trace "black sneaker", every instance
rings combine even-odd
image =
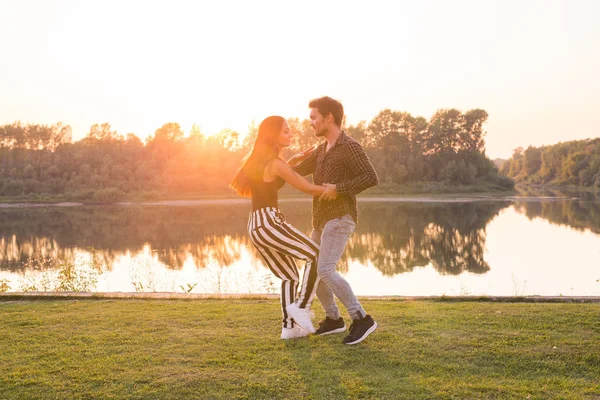
[[[366,315],[364,318],[357,320],[353,321],[350,327],[349,334],[343,339],[343,343],[346,344],[351,345],[359,343],[362,341],[377,328],[377,324],[370,315]]]
[[[320,335],[325,335],[343,332],[346,330],[346,326],[342,317],[336,320],[327,317],[322,321],[320,322],[315,334]]]

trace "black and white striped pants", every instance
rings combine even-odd
[[[319,280],[317,273],[317,264],[319,245],[309,237],[286,222],[284,217],[278,209],[273,207],[265,207],[252,212],[249,217],[248,230],[251,240],[267,266],[276,276],[282,280],[281,293],[281,303],[283,318],[283,327],[288,328],[293,327],[293,321],[288,315],[286,309],[289,304],[297,301],[300,308],[309,308],[315,295]],[[301,287],[298,295],[299,274],[295,259],[305,260],[306,264]]]

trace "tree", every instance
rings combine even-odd
[[[366,137],[367,125],[366,121],[361,121],[356,125],[351,125],[346,128],[347,134],[356,140],[360,143],[366,148]]]
[[[401,183],[412,177],[421,177],[423,168],[422,151],[423,133],[426,129],[426,120],[420,117],[415,119],[410,113],[394,111],[387,109],[379,113],[369,124],[365,132],[366,142],[369,143],[369,147],[376,150],[375,157],[381,157],[381,170],[383,170],[383,180],[392,182]]]
[[[170,122],[165,124],[155,131],[153,141],[163,142],[167,141],[171,142],[175,142],[182,139],[184,134],[179,124],[174,122]]]
[[[300,120],[299,118],[290,118],[287,120],[292,136],[292,144],[290,147],[290,151],[293,152],[301,151],[314,146],[319,143],[318,138],[314,135],[314,131],[310,125],[310,121],[307,119]]]
[[[24,170],[23,176],[28,179],[35,179],[37,176],[35,169],[32,164],[28,164]]]
[[[217,134],[212,136],[209,140],[215,140],[222,147],[230,151],[235,151],[241,147],[240,136],[238,132],[233,131],[229,129],[224,129]]]
[[[524,157],[523,165],[524,167],[524,173],[531,176],[537,173],[541,167],[542,161],[541,154],[542,156],[542,150],[531,146],[529,146],[525,151],[523,155]]]
[[[244,154],[248,153],[251,150],[258,135],[258,126],[254,119],[248,127],[248,130],[242,141],[240,149]]]
[[[520,182],[539,183],[554,185],[572,185],[588,187],[595,186],[600,172],[600,138],[596,138],[555,144],[556,145],[537,147],[529,146],[524,152],[522,148],[515,149],[512,157],[503,165],[503,172]]]
[[[461,130],[459,134],[459,147],[464,150],[471,152],[485,152],[485,146],[484,137],[486,133],[483,130],[483,124],[487,121],[488,117],[487,112],[481,109],[474,109],[468,111],[462,115]]]
[[[3,126],[0,132],[0,147],[13,148],[25,147],[26,138],[25,135],[25,127],[18,121],[12,124]]]
[[[384,109],[370,122],[365,133],[365,147],[376,147],[380,148],[383,146],[382,139],[394,136],[402,136],[401,132],[403,129],[404,113],[393,111],[390,109]]]
[[[205,135],[201,132],[200,128],[197,124],[193,124],[189,135],[188,140],[196,144],[201,144],[205,142]]]
[[[455,153],[460,147],[460,134],[463,123],[460,111],[453,109],[441,109],[434,114],[430,120],[425,143],[425,148],[426,154],[446,154]]]
[[[122,136],[115,131],[111,129],[110,123],[104,123],[102,124],[96,124],[92,125],[88,133],[87,137],[91,139],[102,141],[117,140],[122,139]]]

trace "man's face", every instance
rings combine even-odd
[[[314,131],[316,137],[320,137],[324,136],[327,131],[327,123],[325,117],[319,112],[318,108],[310,108],[310,124]]]

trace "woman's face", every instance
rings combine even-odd
[[[291,145],[292,135],[289,128],[287,121],[284,121],[280,132],[276,139],[276,143],[277,147],[281,149],[284,148],[288,147]]]

